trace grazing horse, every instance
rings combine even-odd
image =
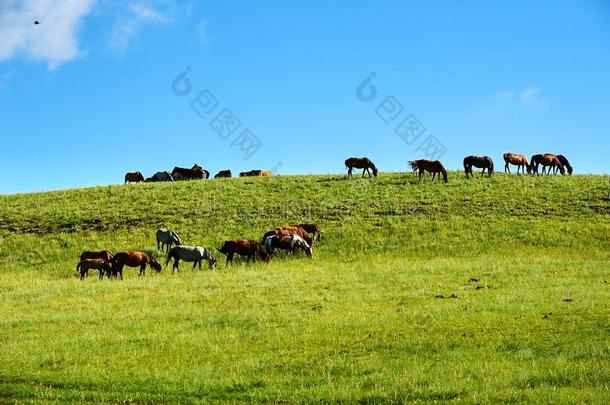
[[[322,240],[321,239],[321,234],[322,232],[320,228],[317,224],[300,224],[298,225],[292,225],[295,226],[299,226],[303,229],[314,238],[318,241]]]
[[[273,235],[266,238],[264,245],[269,254],[273,254],[276,248],[290,252],[295,254],[298,248],[304,251],[308,257],[313,257],[313,249],[304,239],[297,235],[283,236]]]
[[[143,182],[145,181],[143,176],[141,172],[137,171],[138,172],[130,172],[126,173],[124,180],[125,184],[130,183],[136,183]]]
[[[433,175],[432,181],[434,181],[436,174],[439,174],[439,179],[441,173],[446,184],[448,181],[448,175],[446,170],[440,161],[436,160],[436,161],[422,159],[420,160],[410,161],[409,163],[414,172],[417,171],[419,176],[419,180],[421,183],[425,170]]]
[[[179,269],[179,261],[182,260],[186,262],[193,262],[193,270],[198,263],[200,270],[202,260],[206,260],[211,268],[209,269],[214,269],[217,264],[216,260],[208,249],[198,246],[182,246],[175,246],[169,251],[165,265],[166,267],[173,257],[174,261],[172,272]]]
[[[280,236],[288,236],[295,235],[299,236],[305,240],[309,245],[313,246],[314,241],[310,234],[304,229],[298,225],[294,225],[290,226],[278,227],[264,234],[262,241],[264,244],[267,237],[275,235]]]
[[[146,182],[173,182],[174,178],[171,173],[170,173],[166,171],[162,171],[154,174],[153,176],[146,179]]]
[[[239,173],[239,177],[259,177],[263,176],[263,177],[267,176],[271,176],[273,175],[272,171],[268,170],[252,170],[245,172],[241,172]]]
[[[563,155],[557,155],[557,157],[561,163],[567,170],[567,171],[570,176],[573,175],[573,168],[567,158]],[[555,173],[557,173],[558,168],[556,167],[554,170]]]
[[[112,275],[116,278],[119,274],[122,281],[123,277],[123,266],[134,267],[140,267],[139,276],[144,276],[147,265],[148,265],[156,271],[161,273],[162,269],[162,266],[153,256],[146,252],[142,251],[128,251],[124,252],[116,253],[112,262]]]
[[[206,179],[206,171],[202,167],[197,164],[195,164],[191,169],[178,167],[174,167],[171,173],[175,180],[183,180],[202,179]]]
[[[254,240],[235,240],[231,241],[225,241],[222,247],[217,251],[227,256],[227,265],[232,262],[235,254],[246,257],[248,262],[251,260],[256,261],[256,255],[258,254],[260,258],[266,262],[270,262],[270,257],[262,244]]]
[[[348,168],[348,177],[352,179],[352,172],[354,168],[359,169],[363,169],[362,177],[364,177],[366,172],[371,178],[371,169],[374,176],[377,177],[378,175],[378,170],[371,160],[366,157],[359,158],[351,157],[346,160],[345,163],[346,168]]]
[[[157,245],[158,249],[164,251],[167,245],[167,251],[171,250],[172,245],[181,245],[182,243],[180,238],[177,233],[171,230],[163,228],[157,230],[156,235]]]
[[[82,281],[90,269],[94,269],[98,270],[99,274],[99,279],[102,280],[105,272],[109,278],[112,271],[112,267],[111,263],[102,259],[84,259],[79,262],[76,268],[77,272],[80,272],[80,278]]]
[[[490,178],[493,174],[494,170],[494,164],[492,159],[488,156],[478,157],[480,156],[469,156],[464,159],[463,163],[465,171],[466,177],[473,176],[473,166],[477,168],[482,168],[481,178],[485,173],[486,169]]]
[[[214,177],[215,179],[220,178],[231,178],[232,176],[231,170],[220,170]]]
[[[522,173],[525,174],[526,168],[529,175],[531,172],[531,167],[529,162],[526,156],[522,154],[510,153],[506,153],[503,155],[505,163],[505,173],[510,173],[510,164],[517,166],[517,174],[519,174],[519,169],[522,169]]]
[[[565,169],[556,155],[548,153],[543,154],[539,154],[532,156],[531,163],[533,173],[540,176],[539,170],[539,166],[542,165],[543,167],[542,171],[542,175],[547,174],[551,175],[551,170],[558,168],[562,175],[565,174]],[[547,171],[548,166],[548,173],[544,173]]]
[[[88,259],[101,259],[107,262],[111,262],[113,258],[113,254],[111,252],[107,251],[84,251],[80,256],[80,260],[82,261]]]

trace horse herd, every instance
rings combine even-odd
[[[546,174],[550,175],[552,171],[555,175],[559,172],[563,175],[567,174],[573,175],[573,168],[565,156],[548,153],[534,155],[529,162],[525,154],[505,153],[503,157],[505,164],[505,173],[510,173],[510,165],[516,165],[518,174],[520,169],[524,175],[526,170],[528,174],[542,175]],[[412,170],[417,173],[421,182],[425,172],[431,173],[433,182],[437,174],[443,177],[444,182],[448,183],[448,174],[442,163],[437,160],[431,160],[421,159],[408,162]],[[486,172],[490,178],[494,172],[494,161],[488,156],[469,156],[464,159],[463,163],[466,179],[473,176],[473,167],[482,169],[481,176],[484,176]],[[378,177],[378,169],[368,157],[358,158],[353,157],[345,160],[345,165],[348,169],[348,177],[352,177],[352,172],[354,168],[359,169],[363,169],[362,178],[368,173],[369,177],[373,176]],[[542,170],[540,174],[540,166],[542,166]]]
[[[173,172],[163,171],[157,172],[152,176],[145,179],[140,171],[126,173],[124,179],[124,183],[156,182],[170,182],[184,180],[204,180],[210,178],[210,172],[204,169],[196,163],[192,168],[188,168],[174,167]],[[268,170],[252,170],[245,172],[240,172],[238,177],[247,177],[272,176],[272,172]],[[215,179],[220,178],[231,178],[232,174],[231,170],[220,170],[214,177]]]
[[[300,224],[277,227],[264,234],[261,241],[251,240],[235,240],[225,241],[218,251],[226,256],[226,265],[233,262],[235,255],[245,257],[247,262],[256,261],[257,256],[265,262],[269,262],[278,249],[295,255],[301,249],[309,258],[313,257],[313,251],[314,241],[321,241],[321,230],[317,224]],[[80,260],[76,267],[77,272],[82,280],[88,275],[89,270],[97,270],[100,281],[104,276],[123,279],[123,270],[125,266],[139,269],[139,275],[144,276],[148,265],[158,273],[162,271],[163,267],[150,252],[142,251],[125,251],[114,254],[106,250],[100,251],[85,251],[80,256]],[[157,230],[156,235],[157,249],[167,253],[165,268],[173,259],[172,273],[179,269],[179,261],[193,262],[193,270],[198,266],[200,270],[204,259],[212,270],[217,267],[217,261],[209,249],[199,246],[192,246],[184,245],[176,232],[162,228]]]

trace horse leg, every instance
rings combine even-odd
[[[367,170],[366,167],[364,170],[363,168],[362,177],[363,179],[365,176],[365,174]]]
[[[179,258],[175,257],[172,269],[172,274],[174,274],[174,271],[178,270],[179,272],[179,268],[178,261],[179,263]]]
[[[232,263],[234,255],[233,251],[232,253],[231,251],[227,256],[227,260],[226,264],[228,265],[228,264]]]
[[[146,267],[147,266],[146,263],[143,263],[140,268],[140,276],[144,276],[145,275]]]
[[[352,167],[348,167],[348,178],[352,178]]]
[[[193,262],[192,271],[196,270],[195,269],[197,264],[197,261],[195,261]]]
[[[432,182],[434,182],[436,176],[436,172],[433,172],[433,175]]]
[[[509,162],[505,163],[505,175],[508,172],[510,175],[509,163],[507,163]]]

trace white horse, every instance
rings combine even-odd
[[[193,262],[193,268],[194,270],[198,263],[200,270],[202,260],[206,260],[209,264],[211,269],[215,268],[217,264],[216,260],[208,249],[198,246],[184,246],[180,245],[172,248],[169,253],[165,265],[166,267],[173,257],[174,262],[172,271],[179,270],[179,261],[182,260],[186,262]]]
[[[157,244],[158,249],[163,251],[166,249],[163,247],[167,246],[168,252],[173,245],[181,245],[182,243],[179,237],[174,231],[165,229],[166,228],[162,228],[157,230],[156,234]]]
[[[313,257],[313,250],[311,246],[301,237],[297,235],[282,236],[276,235],[271,235],[265,239],[265,247],[267,251],[271,254],[273,254],[275,249],[278,248],[292,253],[296,253],[296,250],[299,249],[304,250],[308,257]]]

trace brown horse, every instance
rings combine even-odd
[[[464,159],[463,163],[466,177],[473,176],[473,166],[477,168],[482,168],[481,177],[484,177],[486,169],[490,178],[493,174],[494,170],[494,164],[492,159],[488,156],[478,157],[480,156],[469,156]]]
[[[410,161],[409,163],[414,172],[418,172],[419,177],[419,181],[421,182],[425,171],[426,171],[434,175],[432,179],[433,182],[437,174],[439,174],[439,179],[441,173],[446,184],[448,181],[448,175],[446,170],[440,161],[436,160],[436,161],[422,159],[420,160]]]
[[[529,162],[526,156],[522,154],[510,153],[504,153],[505,169],[505,173],[511,173],[509,165],[511,164],[517,166],[517,174],[519,173],[519,169],[522,169],[522,173],[525,174],[525,170],[527,169],[527,174],[531,173],[531,167]]]
[[[371,178],[371,169],[374,176],[377,177],[378,175],[378,170],[371,160],[366,157],[359,158],[351,157],[346,160],[345,163],[346,168],[348,168],[348,177],[351,178],[352,176],[352,172],[354,168],[359,169],[363,169],[362,177],[364,177],[366,172]]]
[[[125,184],[130,183],[138,183],[143,182],[145,181],[143,176],[141,172],[137,171],[138,172],[130,172],[126,173],[124,180]]]
[[[317,224],[300,224],[297,226],[299,226],[312,236],[314,238],[318,241],[320,241],[322,232],[320,228]],[[298,225],[293,225],[296,226]]]
[[[220,178],[231,178],[232,176],[231,170],[220,170],[214,177],[215,179]]]
[[[251,260],[255,262],[257,253],[261,259],[266,262],[270,262],[270,257],[263,245],[257,241],[253,240],[234,240],[232,241],[225,241],[222,247],[217,251],[227,256],[227,265],[232,262],[235,254],[246,257],[248,262]]]
[[[90,269],[94,269],[98,270],[99,274],[99,279],[102,280],[105,272],[109,278],[112,271],[112,267],[111,263],[106,261],[102,259],[84,259],[79,262],[76,268],[77,272],[80,272],[80,278],[82,281]]]
[[[556,155],[548,153],[543,154],[539,154],[532,156],[531,161],[532,170],[535,175],[540,175],[539,170],[539,166],[542,165],[543,167],[542,171],[542,175],[546,174],[550,175],[552,169],[557,169],[557,167],[563,176],[565,174],[565,170],[561,162]],[[548,167],[548,173],[545,173],[547,170]]]
[[[178,167],[174,167],[171,173],[175,180],[189,180],[206,179],[209,173],[209,172],[205,171],[202,167],[195,163],[191,169]]]
[[[116,278],[119,274],[122,281],[123,277],[123,266],[134,267],[140,267],[139,275],[141,276],[145,274],[146,267],[148,265],[156,271],[161,272],[162,268],[161,264],[149,253],[142,251],[128,251],[117,253],[114,257],[112,263],[112,275]]]
[[[270,236],[276,235],[279,236],[288,236],[295,235],[299,236],[305,240],[310,246],[313,246],[314,241],[310,234],[303,228],[298,225],[292,225],[290,226],[278,227],[264,234],[262,241],[263,245],[266,239]]]
[[[113,258],[113,254],[111,252],[107,251],[84,251],[80,256],[80,260],[82,261],[88,259],[101,259],[105,261],[110,263],[111,262]]]
[[[252,170],[245,172],[241,172],[239,173],[239,177],[259,177],[272,176],[273,172],[269,170]]]
[[[570,176],[573,175],[573,168],[567,158],[563,155],[557,155],[557,157],[561,163],[567,170],[567,171]],[[555,173],[557,173],[558,168],[556,167],[554,170]]]

